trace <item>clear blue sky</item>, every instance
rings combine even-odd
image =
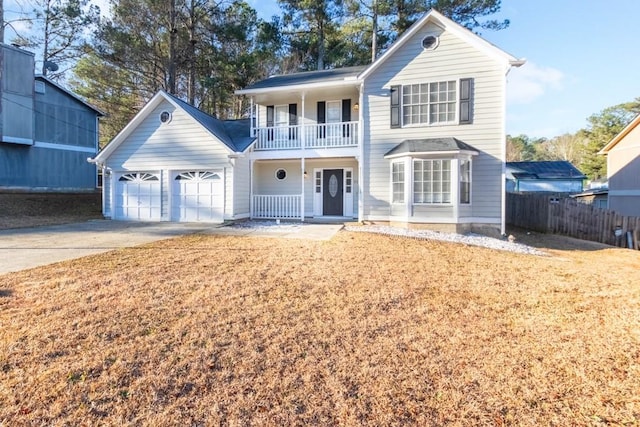
[[[508,80],[507,132],[513,135],[524,134],[533,137],[551,137],[587,127],[587,117],[607,107],[632,100],[640,95],[640,0],[613,0],[609,2],[590,0],[502,0],[502,9],[498,17],[510,19],[511,23],[507,29],[500,31],[483,31],[483,37],[514,56],[527,59],[527,64],[510,72]],[[280,12],[276,0],[248,0],[265,19]]]
[[[512,21],[508,29],[496,32],[484,31],[482,36],[499,47],[517,57],[527,59],[527,64],[509,73],[507,116],[507,132],[513,135],[524,134],[533,137],[551,137],[587,127],[587,117],[607,107],[632,100],[640,95],[640,0],[613,0],[609,2],[590,0],[502,0],[502,9],[498,17]],[[265,20],[281,13],[276,0],[247,0]],[[20,10],[18,4],[29,7],[30,0],[5,0],[5,10],[10,11]],[[108,0],[91,0],[108,11]],[[11,40],[10,30],[5,39]]]

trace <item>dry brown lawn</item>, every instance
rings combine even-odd
[[[233,425],[373,425],[524,425],[640,425],[640,252],[590,245],[558,249],[563,239],[552,241],[550,257],[536,257],[453,244],[342,231],[329,242],[196,235],[62,263],[0,277],[0,425]]]

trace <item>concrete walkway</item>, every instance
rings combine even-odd
[[[328,240],[341,228],[343,224],[293,224],[257,223],[247,222],[243,225],[225,226],[212,224],[159,222],[154,223],[97,220],[80,223],[19,229],[0,230],[0,274],[13,272],[126,247],[131,247],[165,239],[195,233],[238,236],[252,236]]]

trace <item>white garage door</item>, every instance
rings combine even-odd
[[[123,220],[150,221],[159,221],[161,218],[161,184],[159,174],[155,173],[140,172],[124,173],[118,178],[116,189],[115,218]]]
[[[172,194],[173,219],[178,221],[193,222],[222,222],[224,214],[224,200],[223,171],[190,171],[177,174],[173,181],[173,196]]]

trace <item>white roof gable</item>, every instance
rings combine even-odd
[[[433,23],[450,32],[464,41],[498,61],[504,63],[506,69],[512,66],[520,66],[525,63],[525,59],[518,59],[485,40],[464,27],[441,14],[432,9],[416,22],[378,58],[366,69],[359,75],[359,79],[364,79],[368,76],[404,45],[407,41],[429,22]]]
[[[93,159],[88,160],[93,163],[100,163],[105,161],[138,127],[161,103],[165,101],[171,103],[175,108],[183,111],[195,121],[199,123],[201,127],[225,148],[229,154],[235,153],[225,143],[206,126],[202,125],[193,115],[191,111],[186,111],[184,107],[171,96],[163,90],[159,90],[121,131],[113,138],[111,142],[96,155]]]

